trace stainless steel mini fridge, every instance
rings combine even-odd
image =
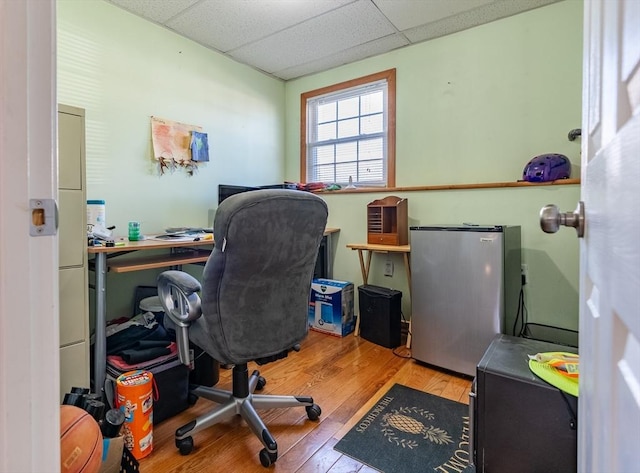
[[[515,321],[521,284],[521,232],[519,226],[442,225],[410,227],[411,247],[410,257],[412,276],[411,292],[412,296],[412,355],[416,360],[471,376],[475,375],[476,366],[495,335],[501,333]]]

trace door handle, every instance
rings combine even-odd
[[[556,233],[561,225],[575,228],[579,239],[584,236],[585,226],[585,220],[584,203],[580,201],[575,211],[562,213],[556,205],[550,204],[543,207],[540,212],[540,225],[542,230],[546,233]]]

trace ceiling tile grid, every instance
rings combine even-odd
[[[221,52],[226,52],[270,36],[298,24],[350,3],[355,0],[292,1],[278,0],[241,1],[235,0],[202,0],[182,14],[176,16],[165,23],[166,26],[205,45],[211,45]]]
[[[258,42],[230,51],[229,55],[243,62],[251,64],[269,73],[328,56],[367,42],[396,33],[396,29],[390,23],[370,1],[358,1],[272,35]]]
[[[288,80],[323,71],[410,45],[450,34],[562,0],[104,0],[110,3],[247,65],[282,80]]]
[[[110,2],[123,8],[137,15],[157,23],[162,24],[166,21],[197,3],[200,0],[172,0],[168,1],[148,0],[109,0]]]
[[[396,34],[377,39],[367,43],[358,45],[334,54],[286,69],[274,71],[272,75],[288,80],[318,72],[328,70],[343,65],[353,63],[366,58],[376,56],[410,44],[404,35],[397,33]]]
[[[445,17],[433,22],[428,23],[403,31],[403,32],[412,44],[421,42],[436,38],[484,24],[542,6],[553,3],[559,0],[498,0],[500,1],[485,2],[486,4],[479,7],[463,11],[451,16]]]
[[[429,0],[425,1],[407,0],[373,0],[384,15],[401,31],[406,30],[421,25],[434,22],[493,2],[495,0]]]

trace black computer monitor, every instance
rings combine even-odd
[[[229,197],[236,194],[253,190],[276,188],[293,188],[289,185],[285,184],[281,184],[261,186],[254,187],[250,186],[230,185],[218,184],[218,204]],[[327,278],[332,276],[328,274],[328,256],[327,239],[325,235],[322,240],[319,250],[315,268],[314,271],[314,278]]]
[[[227,185],[223,184],[219,184],[218,201],[218,205],[224,200],[232,195],[248,191],[262,189],[296,189],[296,185],[289,183],[278,183],[280,184],[275,184],[255,186]]]
[[[258,189],[258,187],[243,186],[237,185],[229,185],[219,184],[218,189],[218,205],[224,200],[229,197],[236,194],[244,192]]]

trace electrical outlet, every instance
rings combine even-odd
[[[384,275],[387,276],[393,276],[393,262],[389,260],[387,260],[385,264]]]
[[[521,273],[522,285],[526,285],[528,281],[528,265],[526,264],[522,264],[521,267]]]

